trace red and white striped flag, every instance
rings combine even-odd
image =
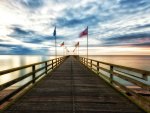
[[[62,46],[60,47],[64,46],[64,42],[62,42],[60,46]]]
[[[88,26],[86,29],[79,34],[79,37],[82,37],[88,35]]]
[[[75,47],[78,47],[79,46],[79,42],[78,41],[75,45]]]

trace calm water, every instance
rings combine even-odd
[[[132,55],[133,56],[129,55],[124,55],[126,56],[120,55],[103,55],[101,56],[89,56],[90,59],[94,59],[96,60],[105,62],[119,65],[130,67],[144,70],[150,71],[150,56],[146,55],[147,56],[139,55],[134,56]],[[118,81],[123,84],[128,85],[134,85],[122,79],[119,79],[121,78],[115,76],[114,79]],[[150,85],[150,75],[148,78],[148,81],[140,80],[142,82]],[[141,77],[141,75],[136,75],[135,73],[129,72],[131,74],[133,74],[137,76]],[[104,74],[108,76],[110,75],[106,73],[102,73]],[[106,67],[104,66],[106,68],[110,68],[106,66]],[[128,73],[128,71],[124,71],[126,72]],[[103,68],[103,65],[101,65],[102,66]],[[85,55],[84,57],[86,57]]]
[[[17,67],[26,65],[39,62],[55,58],[54,56],[36,56],[32,55],[28,56],[18,55],[0,55],[0,71],[9,69]],[[0,84],[2,84],[11,80],[20,77],[18,76],[23,76],[25,74],[29,72],[31,72],[32,69],[30,68],[28,68],[20,71],[16,71],[11,73],[5,74],[1,76],[0,77]],[[16,87],[24,84],[32,78],[30,77],[29,77],[23,81],[16,84],[11,87],[12,88],[16,88]],[[39,66],[37,67],[35,68],[37,68],[41,67]]]
[[[47,60],[54,58],[56,57],[53,56],[38,56],[34,55],[36,56],[32,55],[28,56],[24,55],[26,56],[22,55],[0,55],[0,71],[3,70],[4,70],[12,68],[21,66],[30,64],[39,62]]]
[[[150,56],[89,56],[89,58],[93,59],[110,63],[126,66],[136,68],[150,71]],[[33,56],[28,56],[10,55],[0,55],[0,71],[3,70],[10,69],[16,67],[21,66],[38,62],[43,61],[54,58],[54,56],[37,56],[31,55]],[[13,79],[23,75],[31,71],[31,68],[27,68],[29,69],[13,72],[14,73],[10,73],[0,76],[0,84],[2,84]],[[13,87],[16,87],[22,85],[27,82],[27,81],[32,78],[27,78],[22,82],[14,85]]]
[[[116,64],[120,65],[134,68],[141,69],[145,70],[150,71],[150,56],[139,56],[141,55],[137,56],[131,56],[127,55],[129,56],[125,56],[119,55],[121,56],[108,55],[110,56],[91,56],[88,58],[94,59],[100,61],[108,62],[109,63]]]

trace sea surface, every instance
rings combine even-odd
[[[96,60],[105,62],[119,65],[130,67],[144,70],[150,71],[150,56],[148,55],[105,55],[101,56],[89,56],[90,59],[94,59]]]
[[[136,56],[132,56],[126,55],[127,56],[119,55],[104,55],[102,56],[89,56],[90,59],[94,59],[100,61],[106,62],[129,67],[140,69],[150,71],[150,56],[144,56],[140,55]],[[55,56],[47,56],[29,55],[0,55],[0,71],[9,69],[21,66],[30,64],[47,60],[55,58]],[[30,72],[31,70],[31,68],[28,69],[20,71],[15,71],[17,72],[10,73],[0,76],[0,84],[2,84],[20,76],[22,76],[26,73]],[[32,78],[27,78],[29,79],[25,79],[24,81],[17,84],[13,85],[14,88],[24,84],[25,83]],[[150,76],[147,82],[149,85],[150,83]],[[124,84],[128,84],[128,83],[123,81],[123,85]],[[122,81],[123,80],[117,79],[120,81]]]
[[[32,55],[0,55],[0,71],[13,68],[26,65],[35,63],[39,62],[44,61],[55,58],[55,56],[46,56]]]
[[[55,56],[47,56],[31,55],[0,55],[0,71],[7,70],[13,68],[22,66],[31,64],[39,62],[44,61],[55,58]],[[26,74],[27,73],[31,72],[32,69],[31,68],[27,68],[25,69],[20,71],[16,71],[11,73],[5,74],[1,76],[0,77],[0,84],[2,84],[11,80],[17,78]],[[11,88],[15,88],[24,84],[28,81],[31,80],[31,77],[28,77],[28,78],[22,81],[23,82],[18,82],[18,83],[13,85]],[[37,67],[35,68],[39,68],[40,66],[35,66]],[[41,68],[42,66],[41,64]]]
[[[123,66],[134,68],[142,70],[145,70],[150,71],[150,55],[104,55],[100,56],[96,55],[95,56],[91,56],[87,57],[90,59],[94,59],[100,61],[109,63]],[[114,76],[114,80],[118,81],[118,82],[127,86],[133,86],[135,85],[124,80],[119,78],[119,77]],[[147,81],[139,79],[136,80],[138,80],[149,85],[150,85],[150,76],[149,74],[148,79]],[[124,72],[130,73],[132,75],[139,76],[137,77],[142,77],[142,75],[140,74],[135,73],[128,71],[125,70]],[[102,65],[102,67],[109,69],[109,67],[106,67]],[[108,76],[110,75],[106,73],[102,73],[104,74]],[[116,68],[115,70],[119,70],[122,71],[122,70]],[[135,79],[137,78],[132,77]],[[85,55],[84,57],[86,57]]]

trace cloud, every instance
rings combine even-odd
[[[29,44],[28,46],[13,44],[14,45],[6,44],[1,44],[0,42],[0,53],[7,54],[17,54],[22,55],[20,54],[25,55],[25,54],[30,55],[28,54],[34,55],[34,54],[38,55],[42,54],[43,55],[48,55],[49,54],[48,50],[49,52],[49,47],[31,47]]]
[[[0,45],[0,53],[6,54],[10,54],[13,48],[8,47],[10,48],[7,47],[9,46],[6,47],[2,45]]]
[[[140,13],[144,11],[144,12],[148,10],[149,10],[150,6],[149,7],[150,1],[148,0],[133,0],[135,1],[131,0],[120,0],[120,6],[119,4],[120,8],[120,11],[118,12],[122,13],[131,14],[131,15],[136,13],[136,14]]]
[[[25,53],[33,53],[37,54],[38,50],[44,53],[45,49],[51,47],[52,51],[54,44],[54,40],[53,33],[55,24],[57,27],[57,40],[58,46],[63,40],[67,46],[72,47],[78,41],[80,41],[81,46],[84,47],[86,46],[86,38],[82,39],[79,39],[79,33],[89,26],[89,47],[105,47],[110,46],[112,47],[117,45],[122,46],[149,47],[149,43],[150,19],[150,1],[148,0],[98,0],[50,0],[18,0],[14,1],[10,0],[0,0],[0,12],[1,16],[0,21],[0,40],[1,48],[5,45],[5,51],[7,47],[11,46],[9,50],[10,54],[12,53],[21,54],[21,50]],[[1,49],[0,54],[4,53]],[[15,47],[16,51],[13,51]]]
[[[124,6],[124,8],[136,8],[143,7],[148,4],[146,3],[149,3],[148,0],[133,0],[135,1],[129,0],[120,0],[121,7],[122,6]]]
[[[144,25],[140,25],[136,27],[137,29],[150,28],[150,24],[146,24]]]
[[[35,0],[37,1],[33,0],[19,0],[19,1],[22,5],[26,7],[34,10],[35,9],[36,10],[38,8],[42,7],[44,4],[45,3],[41,0]]]
[[[26,35],[28,35],[34,33],[33,31],[29,30],[24,30],[18,27],[14,27],[13,30],[15,34]]]
[[[103,39],[103,45],[110,45],[108,46],[116,45],[114,46],[119,45],[132,46],[130,45],[135,46],[139,46],[137,45],[142,46],[146,46],[150,47],[150,34],[148,33],[142,33],[140,34],[129,34],[115,37],[111,37],[106,39]]]
[[[58,26],[61,27],[65,26],[66,27],[72,27],[79,26],[83,25],[81,26],[85,25],[86,26],[91,25],[95,25],[99,19],[95,16],[88,16],[90,17],[83,18],[73,19],[59,18],[56,20],[56,23],[58,23]]]
[[[50,40],[49,41],[56,39],[54,37],[49,35],[39,34],[40,33],[27,29],[23,29],[18,27],[14,27],[12,28],[13,32],[7,36],[12,37],[13,37],[13,39],[19,40],[25,43],[34,43],[39,44],[43,42],[44,41]],[[62,36],[58,36],[57,39],[62,38],[64,37]]]

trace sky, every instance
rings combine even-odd
[[[89,54],[92,55],[150,55],[150,0],[0,0],[0,55],[9,54],[16,54],[47,55],[55,55],[55,39],[53,35],[54,28],[56,25],[56,33],[58,54],[63,54],[63,47],[60,47],[60,45],[63,41],[70,52],[69,54],[73,54],[74,46],[79,40],[80,43],[79,54],[83,55],[86,54],[87,37],[79,38],[79,34],[88,26],[88,36]]]

